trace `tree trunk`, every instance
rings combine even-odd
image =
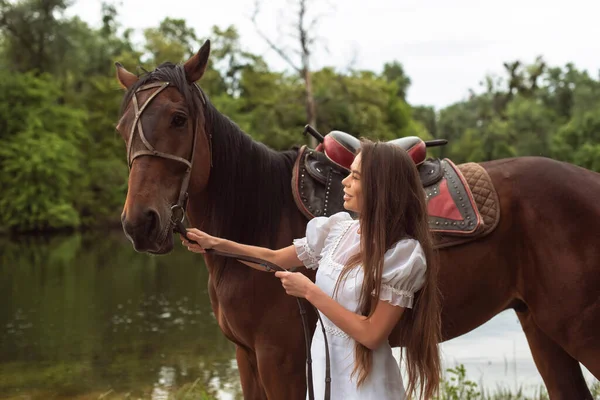
[[[307,123],[311,125],[314,128],[318,130],[317,123],[316,108],[312,88],[312,79],[310,71],[308,68],[303,68],[303,76],[305,84],[305,99],[306,117]],[[318,145],[317,141],[314,137],[310,136],[309,146],[314,149]]]

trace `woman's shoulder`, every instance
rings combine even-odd
[[[342,224],[354,221],[348,212],[342,211],[328,216],[324,216],[316,217],[312,219],[308,222],[308,229],[312,228],[316,229],[325,230],[328,232],[333,228],[335,228]]]
[[[344,222],[351,222],[355,221],[350,214],[346,211],[340,211],[328,217],[329,219],[335,223]]]
[[[425,265],[425,254],[420,242],[413,238],[404,238],[395,243],[391,248],[387,250],[384,256],[384,265],[386,269],[389,268],[400,267],[403,265],[416,263]]]
[[[420,243],[417,239],[411,237],[407,237],[397,241],[397,242],[388,249],[388,252],[393,252],[397,250],[405,249],[406,250],[410,249],[412,250],[423,251],[422,247]]]

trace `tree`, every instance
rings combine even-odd
[[[317,127],[317,108],[314,97],[311,70],[311,57],[316,39],[311,33],[316,27],[319,21],[319,17],[315,17],[308,21],[308,9],[310,5],[310,0],[296,0],[296,20],[293,25],[296,33],[291,36],[297,41],[298,49],[295,53],[299,55],[299,60],[294,60],[293,52],[286,51],[282,44],[277,44],[273,41],[260,28],[257,18],[260,11],[260,1],[256,0],[254,12],[252,16],[252,20],[259,35],[264,39],[271,49],[275,51],[293,70],[297,72],[304,82],[306,118],[306,122],[314,127]],[[316,147],[316,140],[311,137],[310,142],[312,147]]]
[[[15,3],[5,0],[0,0],[0,29],[5,39],[5,56],[10,60],[8,64],[20,72],[31,71],[41,74],[46,72],[59,74],[62,67],[65,67],[64,61],[71,46],[69,37],[72,33],[71,22],[76,23],[76,21],[67,21],[64,16],[64,12],[72,2],[68,0],[22,0]]]
[[[411,108],[412,112],[412,118],[416,121],[420,122],[431,136],[434,138],[438,138],[438,123],[437,119],[438,117],[435,108],[431,106],[415,106]]]
[[[158,28],[149,28],[144,30],[144,35],[146,42],[144,47],[149,57],[145,60],[147,64],[156,66],[164,62],[168,61],[176,63],[182,62],[192,56],[197,51],[198,39],[193,28],[187,26],[186,20],[180,19],[174,19],[167,17],[160,24]]]
[[[396,61],[384,64],[382,76],[390,83],[395,83],[397,87],[397,96],[406,102],[406,97],[408,89],[410,86],[411,82],[410,78],[406,75],[402,64]]]
[[[551,143],[553,155],[557,159],[572,163],[595,171],[600,172],[600,140],[600,103],[595,112],[590,111],[575,117],[568,123],[561,127],[553,138]]]
[[[226,87],[227,94],[237,98],[240,94],[240,82],[242,72],[246,69],[251,69],[261,71],[268,71],[268,67],[261,57],[244,50],[241,47],[239,34],[236,27],[230,26],[223,30],[215,25],[212,29],[211,39],[211,58],[213,67],[218,70]]]
[[[0,81],[6,84],[0,88],[0,104],[11,104],[14,88],[21,87],[19,102],[30,107],[18,107],[19,123],[7,123],[6,114],[0,115],[0,123],[7,128],[0,147],[0,185],[3,189],[0,198],[0,226],[22,231],[41,230],[79,226],[81,222],[75,204],[79,186],[76,184],[81,176],[80,162],[82,158],[80,144],[85,134],[85,112],[56,103],[56,99],[61,96],[60,88],[51,76],[47,74],[36,76],[32,73],[21,74],[13,72],[3,72],[0,77]],[[14,115],[8,115],[11,121]]]

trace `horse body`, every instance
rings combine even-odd
[[[600,377],[600,349],[597,343],[600,330],[600,305],[598,301],[600,277],[597,272],[600,260],[595,245],[600,237],[600,205],[589,193],[600,193],[600,176],[593,172],[545,158],[525,157],[482,163],[496,187],[501,204],[501,222],[492,234],[474,242],[440,250],[440,289],[443,295],[442,321],[444,341],[470,331],[504,310],[511,308],[515,310],[524,330],[536,365],[545,383],[551,399],[591,398],[578,363],[583,363],[596,377]],[[398,344],[398,338],[392,338],[393,343]]]
[[[220,327],[226,337],[236,345],[236,356],[244,397],[248,399],[304,399],[306,382],[304,366],[305,353],[304,336],[297,304],[293,297],[286,295],[279,281],[272,274],[259,272],[233,260],[206,254],[205,259],[209,274],[208,288],[213,310]],[[214,131],[214,151],[226,156],[215,156],[211,176],[206,190],[200,191],[191,182],[188,215],[191,226],[199,227],[205,231],[249,244],[273,248],[289,246],[294,239],[304,235],[306,220],[298,210],[292,199],[290,182],[295,152],[275,152],[255,142],[220,114],[214,114],[212,121],[215,126],[227,127],[225,132]],[[224,206],[222,201],[214,201],[220,195],[226,194],[231,202]],[[249,209],[247,204],[266,205],[266,209]],[[311,314],[309,319],[311,328],[316,327],[316,316]],[[230,168],[233,162],[237,164],[237,173]],[[314,280],[314,271],[307,271],[307,275]],[[232,232],[224,227],[234,227]],[[225,178],[229,184],[222,185]]]
[[[596,378],[600,378],[600,297],[599,252],[595,247],[600,235],[600,204],[595,198],[600,192],[600,179],[598,174],[567,164],[543,158],[516,158],[482,163],[492,180],[500,199],[501,218],[497,228],[487,236],[468,243],[440,249],[440,289],[443,297],[442,324],[444,341],[459,336],[481,325],[503,310],[511,308],[517,312],[537,366],[552,400],[592,399],[578,363],[583,363]],[[305,234],[306,219],[294,204],[291,187],[292,170],[297,151],[276,152],[253,140],[206,101],[195,127],[167,121],[170,113],[181,114],[191,93],[185,83],[180,83],[177,90],[168,88],[147,106],[148,117],[138,116],[152,142],[158,134],[150,128],[164,117],[163,129],[174,134],[160,136],[178,138],[169,152],[184,156],[190,153],[189,143],[196,143],[189,187],[188,217],[192,225],[214,235],[248,244],[274,248],[284,247]],[[236,355],[244,397],[248,399],[304,399],[306,394],[304,337],[296,300],[285,294],[278,280],[268,273],[259,272],[231,259],[205,255],[209,274],[209,292],[214,314],[223,332],[236,346]],[[124,230],[138,251],[165,253],[172,249],[173,239],[164,233],[169,227],[169,209],[179,196],[178,177],[183,173],[181,165],[174,167],[172,161],[151,157],[139,157],[131,168],[128,193],[122,217]],[[185,75],[175,77],[193,83],[202,76],[208,57],[206,46],[184,65]],[[138,87],[138,78],[118,67],[119,81],[131,91]],[[135,117],[126,107],[120,126],[125,139]],[[394,329],[389,342],[394,346],[402,346],[402,339]],[[163,74],[151,79],[168,79],[174,71]],[[316,327],[316,315],[310,314],[311,329]],[[314,280],[314,271],[304,271],[306,275]],[[191,141],[192,134],[202,136]]]
[[[444,340],[449,340],[473,330],[504,310],[514,308],[521,321],[536,363],[552,399],[591,398],[577,360],[583,362],[596,376],[600,375],[598,360],[591,354],[600,354],[596,342],[599,325],[597,296],[600,285],[600,275],[595,274],[599,253],[593,247],[600,224],[600,205],[591,199],[584,201],[586,191],[600,192],[600,180],[595,173],[544,158],[518,158],[482,163],[492,179],[501,201],[502,218],[496,230],[486,237],[473,242],[440,250],[440,289],[443,295],[442,321]],[[303,336],[296,305],[282,290],[278,281],[268,274],[258,272],[239,264],[212,274],[209,282],[212,303],[220,325],[227,337],[237,345],[237,359],[247,373],[242,378],[245,393],[262,393],[248,398],[304,398],[304,378],[302,361],[304,357]],[[303,236],[307,220],[290,201],[280,216],[271,217],[280,221],[275,248],[288,246],[294,238]],[[200,202],[192,198],[189,214],[195,226],[203,220]],[[218,261],[208,257],[207,262],[209,270],[218,270]],[[401,346],[401,338],[394,332],[390,338],[391,345]],[[237,196],[269,196],[250,190]],[[231,161],[244,159],[244,154],[230,154]],[[581,318],[581,310],[587,310],[588,315]],[[582,238],[581,229],[590,234]],[[248,242],[265,246],[267,242]],[[291,168],[286,171],[291,180]]]

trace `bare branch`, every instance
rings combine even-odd
[[[278,46],[273,42],[260,30],[257,18],[261,0],[255,0],[255,13],[251,19],[255,26],[258,33],[269,46],[273,50],[278,54],[293,68],[298,72],[299,77],[304,83],[304,92],[307,120],[308,123],[314,126],[317,122],[316,109],[316,104],[313,93],[311,72],[310,67],[311,55],[316,39],[312,33],[318,23],[319,17],[313,18],[307,26],[309,4],[314,3],[310,0],[287,0],[291,7],[287,7],[294,9],[295,17],[294,21],[286,24],[289,28],[293,29],[293,33],[280,34],[278,38],[286,38],[291,36],[297,45],[294,50],[289,51],[285,51],[283,46]],[[290,57],[299,56],[301,61],[300,65],[294,63]],[[311,137],[311,146],[316,148],[316,140]],[[277,18],[278,23],[285,19],[283,18]]]
[[[310,53],[308,46],[308,40],[307,33],[304,27],[304,21],[306,13],[306,0],[299,0],[300,9],[298,19],[298,27],[297,25],[300,41],[300,43],[304,57],[308,57]],[[304,68],[306,66],[303,59]]]
[[[255,0],[255,9],[251,19],[255,27],[257,32],[262,39],[268,44],[270,48],[274,51],[295,70],[299,73],[302,73],[302,68],[300,68],[291,60],[283,49],[270,40],[268,36],[260,29],[258,24],[257,17],[260,11],[260,0]]]
[[[358,51],[356,46],[352,46],[352,54],[348,63],[345,68],[345,70],[349,73],[357,68],[356,67],[356,66],[358,58]]]

